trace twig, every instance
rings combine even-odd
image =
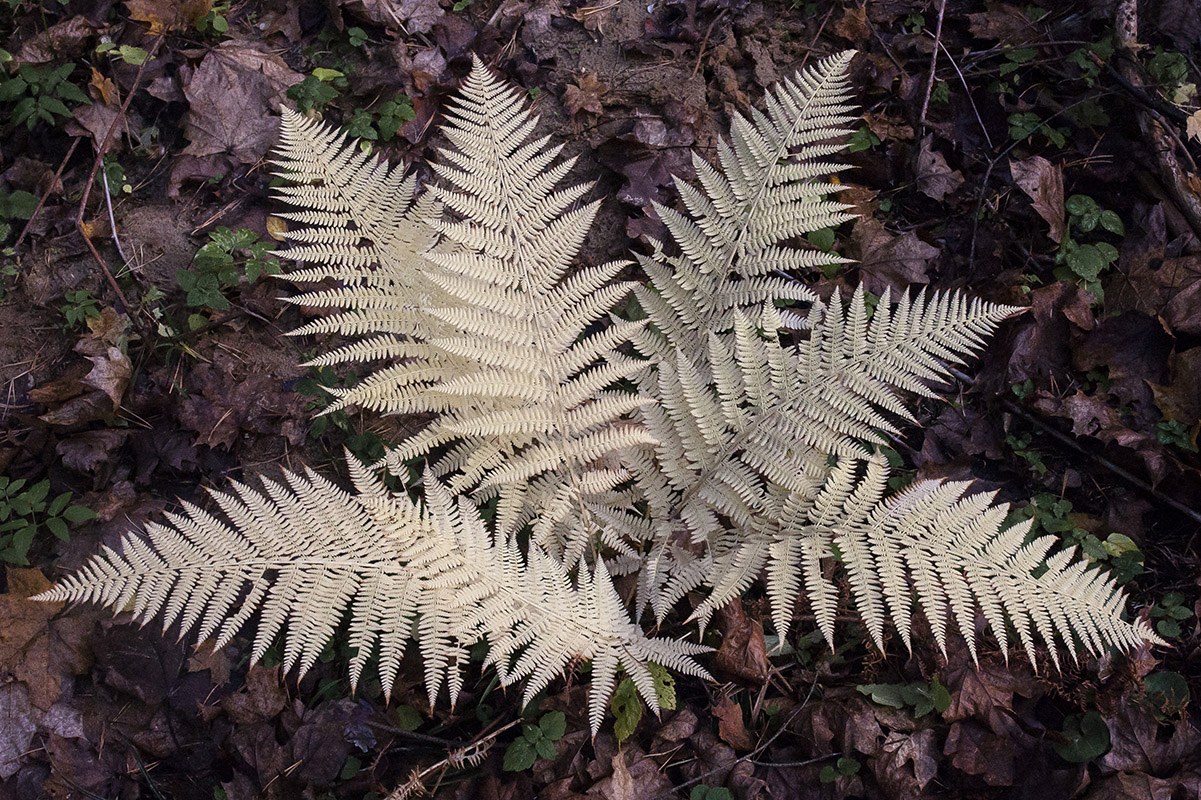
[[[29,231],[34,221],[44,206],[54,186],[58,184],[66,165],[70,159],[79,143],[80,137],[74,137],[72,142],[53,177],[40,199],[31,216],[20,233],[14,245],[14,250],[19,248]]]
[[[938,41],[937,43],[947,57],[959,77],[968,100],[972,107],[975,116],[984,136],[989,148],[990,152],[995,149],[994,145],[989,134],[987,127],[983,121],[965,77],[955,60],[942,42]]]
[[[121,257],[123,266],[128,264],[129,260],[126,256],[120,243],[112,207],[111,195],[108,180],[107,172],[102,175],[102,183],[104,190],[107,211],[110,223],[111,235],[119,255]]]
[[[102,163],[104,155],[120,122],[125,116],[143,76],[147,65],[153,58],[167,34],[164,30],[155,40],[145,59],[139,67],[129,91],[117,115],[110,124],[103,140],[98,147],[91,171],[86,181],[76,217],[76,225],[93,257],[102,269],[108,282],[115,292],[118,312],[125,313],[126,307],[124,295],[104,260],[87,234],[83,221],[92,186]]]
[[[932,51],[929,69],[929,74],[925,90],[924,97],[919,118],[919,127],[924,133],[928,108],[936,75],[937,61],[941,43],[941,36],[946,4],[946,0],[940,0],[935,32],[935,46]]]
[[[1088,53],[1097,66],[1104,66],[1106,71],[1123,90],[1139,103],[1173,121],[1180,123],[1186,123],[1189,117],[1185,111],[1147,92],[1129,81],[1111,64],[1103,61],[1094,53]]]
[[[1001,402],[1007,411],[1016,415],[1066,446],[1096,463],[1119,477],[1134,487],[1146,493],[1155,499],[1197,522],[1201,524],[1201,513],[1168,496],[1135,475],[1105,458],[1084,448],[1074,438],[1063,433],[1044,421],[1033,415],[1007,398],[1001,397]],[[972,378],[954,367],[947,366],[948,372],[965,385],[971,386],[975,383]]]

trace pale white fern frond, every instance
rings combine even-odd
[[[978,351],[1002,319],[1021,312],[1020,308],[993,303],[954,292],[919,293],[915,299],[904,293],[895,306],[887,289],[869,319],[862,285],[845,306],[837,291],[813,326],[809,339],[798,347],[794,366],[800,382],[788,411],[799,416],[798,429],[805,440],[822,449],[838,452],[858,439],[884,443],[881,433],[898,432],[888,415],[912,422],[912,415],[895,392],[896,388],[930,397],[937,396],[926,383],[950,376],[949,366]]]
[[[161,614],[164,632],[176,625],[181,638],[194,632],[198,641],[215,636],[217,647],[224,646],[257,613],[252,659],[258,661],[277,637],[283,637],[284,669],[306,673],[349,611],[350,643],[358,650],[350,665],[350,684],[356,685],[367,661],[378,647],[381,683],[386,694],[392,691],[406,644],[417,624],[431,702],[450,675],[449,665],[459,660],[458,644],[447,632],[458,628],[453,597],[475,574],[463,563],[457,541],[404,497],[368,488],[374,477],[354,465],[363,493],[353,496],[313,473],[287,475],[287,486],[264,480],[264,493],[235,483],[233,491],[212,493],[226,520],[185,502],[185,514],[167,514],[167,524],[148,524],[145,538],[131,533],[122,543],[120,552],[108,549],[38,599],[99,602],[119,610],[130,608],[145,622]]]
[[[814,249],[800,249],[789,244],[807,233],[851,219],[847,205],[826,198],[839,187],[814,179],[844,169],[845,165],[823,160],[844,148],[827,142],[848,132],[844,126],[853,119],[847,68],[854,50],[829,57],[777,84],[766,96],[767,112],[754,111],[750,119],[736,114],[729,142],[719,142],[720,170],[694,154],[693,164],[703,191],[676,179],[688,215],[658,204],[655,211],[667,227],[680,254],[668,256],[657,243],[653,255],[639,258],[655,289],[639,288],[637,296],[671,347],[689,348],[693,343],[702,344],[709,331],[729,331],[737,309],[755,319],[763,305],[778,300],[813,302],[818,298],[803,285],[780,280],[775,274],[840,263],[846,260]]]
[[[434,223],[443,245],[427,255],[429,279],[444,293],[448,301],[427,311],[454,332],[429,343],[459,361],[459,373],[428,385],[430,407],[443,413],[436,433],[422,434],[388,453],[389,469],[460,437],[454,460],[477,465],[475,487],[534,502],[546,494],[526,492],[528,481],[551,472],[580,494],[589,464],[622,448],[650,441],[649,435],[632,427],[626,418],[648,399],[615,395],[608,387],[646,367],[615,352],[645,324],[608,320],[608,312],[626,296],[633,284],[613,281],[626,265],[620,261],[568,272],[596,213],[597,202],[576,206],[590,186],[559,187],[573,161],[556,162],[559,147],[548,147],[546,139],[530,140],[537,121],[514,90],[497,79],[478,60],[449,112],[444,133],[451,144],[434,168],[443,182],[431,189],[450,215]],[[575,524],[557,530],[555,538],[569,537],[568,550],[579,552],[589,537],[575,535]],[[576,510],[589,530],[586,494],[581,494]],[[488,455],[482,462],[468,453],[474,442],[484,447]],[[581,341],[579,332],[599,322],[602,328]],[[497,453],[504,453],[505,464],[492,469]],[[459,488],[473,488],[473,481],[459,480]]]
[[[703,678],[709,674],[692,659],[710,648],[680,640],[647,637],[641,628],[630,620],[602,561],[574,581],[563,563],[533,544],[525,555],[512,537],[495,543],[471,502],[459,497],[457,516],[442,523],[454,530],[477,574],[473,582],[456,593],[456,601],[468,614],[458,633],[463,642],[486,638],[490,649],[485,663],[494,665],[504,686],[526,680],[523,702],[528,702],[576,659],[592,659],[593,669],[588,712],[594,735],[598,731],[616,682],[616,668],[621,667],[629,674],[648,674],[647,661]],[[449,496],[438,483],[427,484],[432,507],[449,508]],[[637,686],[651,710],[659,709],[652,681]]]
[[[976,613],[978,609],[1006,652],[1011,625],[1031,661],[1037,664],[1035,635],[1047,645],[1051,661],[1059,667],[1058,643],[1065,643],[1074,659],[1077,646],[1096,656],[1113,647],[1124,652],[1146,641],[1161,642],[1145,620],[1123,621],[1124,597],[1111,575],[1083,560],[1074,560],[1076,552],[1069,548],[1047,556],[1059,540],[1049,534],[1030,539],[1030,520],[1004,527],[1008,507],[992,505],[993,494],[966,494],[966,482],[922,481],[885,500],[888,471],[881,459],[870,460],[865,473],[854,461],[841,462],[813,504],[808,525],[780,533],[784,537],[794,535],[817,541],[819,557],[835,547],[846,571],[856,608],[874,642],[882,649],[885,624],[891,620],[908,647],[912,625],[911,608],[920,608],[933,630],[935,641],[945,657],[950,626],[954,624],[976,658]],[[777,623],[786,626],[790,615],[781,614]],[[774,574],[788,573],[783,564]]]

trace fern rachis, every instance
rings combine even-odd
[[[377,371],[334,401],[392,413],[429,412],[435,417],[423,431],[393,447],[382,465],[396,472],[411,459],[428,458],[420,507],[352,460],[353,496],[312,474],[214,496],[225,520],[194,507],[98,556],[42,598],[100,601],[226,642],[258,614],[255,657],[282,634],[287,664],[303,672],[347,613],[356,683],[371,652],[378,652],[383,689],[390,691],[408,640],[417,641],[431,703],[444,683],[455,697],[469,646],[482,639],[503,683],[525,680],[527,700],[580,657],[593,662],[588,721],[596,732],[621,668],[650,707],[658,709],[648,662],[705,678],[697,643],[648,636],[637,622],[646,603],[661,621],[694,588],[708,594],[690,613],[700,622],[763,576],[777,634],[788,634],[797,597],[805,596],[831,644],[839,593],[828,568],[837,556],[855,608],[877,646],[891,622],[909,647],[916,608],[924,614],[941,651],[956,627],[974,654],[977,613],[1006,650],[1011,632],[1032,660],[1040,638],[1058,665],[1057,640],[1096,653],[1158,639],[1143,621],[1121,620],[1124,598],[1112,579],[1043,537],[1026,542],[1029,526],[1004,527],[1005,508],[959,484],[924,481],[888,497],[887,468],[874,449],[911,417],[898,391],[932,395],[925,382],[941,376],[1016,309],[948,293],[882,299],[869,316],[862,291],[823,301],[788,274],[843,260],[793,243],[805,233],[849,218],[820,176],[841,167],[825,162],[850,115],[847,53],[825,60],[769,92],[766,112],[737,118],[715,166],[695,157],[699,187],[678,182],[684,210],[658,208],[672,239],[636,257],[649,282],[617,281],[625,262],[579,267],[574,262],[597,207],[586,184],[559,188],[571,166],[546,139],[531,139],[537,118],[478,61],[448,119],[434,186],[413,202],[415,182],[344,147],[340,137],[294,114],[285,114],[279,163],[293,184],[280,195],[295,206],[292,256],[316,263],[287,277],[298,284],[334,277],[341,286],[300,295],[294,301],[341,310],[300,330],[362,337],[313,362],[384,361]],[[616,594],[611,575],[637,573],[638,601],[632,610]],[[611,313],[632,289],[650,318],[634,323]],[[495,496],[496,518],[486,523],[478,506]]]

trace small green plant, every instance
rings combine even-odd
[[[1175,446],[1193,453],[1198,452],[1198,446],[1195,437],[1185,425],[1177,420],[1162,420],[1156,423],[1155,430],[1157,440],[1162,444]]]
[[[1034,60],[1037,56],[1038,52],[1036,48],[1013,48],[1008,50],[1004,54],[1004,60],[999,68],[999,75],[1003,77],[1008,76],[1016,72],[1022,66]]]
[[[378,141],[387,142],[393,139],[401,126],[416,117],[411,99],[403,94],[381,105],[378,116],[361,107],[356,108],[350,121],[344,128],[347,134],[365,143]]]
[[[1066,144],[1067,131],[1052,126],[1043,120],[1041,116],[1031,110],[1010,114],[1007,119],[1010,137],[1014,142],[1025,140],[1038,133],[1054,146],[1062,149]]]
[[[877,704],[899,709],[907,707],[912,708],[916,719],[935,711],[943,714],[950,706],[951,698],[949,692],[936,677],[929,683],[917,682],[890,684],[870,684],[857,686],[858,691],[868,697]]]
[[[819,773],[819,779],[821,783],[826,784],[834,783],[841,777],[849,777],[858,773],[861,767],[861,763],[856,758],[843,756],[837,759],[835,765],[827,765],[823,767]]]
[[[196,308],[207,307],[221,312],[231,307],[223,292],[237,286],[243,273],[250,284],[256,281],[264,274],[279,274],[280,265],[277,259],[269,258],[268,253],[275,248],[274,242],[260,241],[257,233],[248,229],[232,230],[223,226],[209,233],[209,240],[196,254],[191,268],[178,270],[176,275],[180,286],[186,293],[186,305]]]
[[[1101,73],[1102,67],[1094,58],[1098,59],[1102,62],[1107,62],[1112,56],[1114,51],[1113,38],[1111,33],[1095,43],[1083,46],[1072,51],[1068,56],[1067,60],[1079,67],[1082,79],[1089,88],[1095,86]]]
[[[1143,683],[1144,695],[1140,703],[1152,712],[1161,723],[1165,723],[1174,718],[1179,718],[1185,714],[1192,695],[1187,680],[1180,674],[1173,671],[1165,670],[1155,672],[1147,676]]]
[[[1019,399],[1023,399],[1034,393],[1035,389],[1034,384],[1032,379],[1028,379],[1022,382],[1013,384],[1011,388],[1012,393]]]
[[[19,274],[19,269],[15,263],[7,262],[0,266],[0,302],[6,301],[9,288],[7,285],[9,279],[14,278]],[[2,225],[0,225],[0,232],[2,232]],[[5,256],[9,255],[6,251]],[[12,248],[6,248],[7,251]]]
[[[100,312],[97,300],[91,296],[90,289],[81,289],[76,291],[66,293],[65,297],[66,303],[60,307],[69,328],[74,328],[90,318],[99,318]]]
[[[104,40],[94,49],[97,54],[110,53],[114,58],[118,58],[125,63],[138,66],[150,59],[150,55],[145,49],[131,45],[118,45],[110,40]]]
[[[565,713],[558,711],[552,711],[543,715],[537,724],[523,724],[521,735],[507,747],[503,761],[504,771],[519,772],[529,769],[540,758],[549,759],[555,756],[555,742],[562,738],[566,730]]]
[[[325,105],[339,97],[341,91],[348,87],[343,73],[337,70],[322,68],[317,68],[300,82],[293,85],[287,89],[286,96],[295,103],[298,111],[303,114],[322,109]]]
[[[1059,535],[1066,546],[1079,547],[1090,562],[1102,564],[1111,570],[1118,584],[1125,584],[1144,571],[1144,555],[1132,539],[1122,533],[1111,533],[1103,540],[1077,524],[1078,515],[1073,513],[1073,504],[1068,500],[1050,493],[1040,493],[1035,495],[1030,504],[1023,508],[1014,510],[1009,516],[1008,524],[1029,519],[1035,520],[1029,536],[1036,536],[1043,532]]]
[[[1182,633],[1181,623],[1193,617],[1193,611],[1185,604],[1186,600],[1184,593],[1178,592],[1169,592],[1161,598],[1159,602],[1152,606],[1150,613],[1158,633],[1166,638],[1175,638]]]
[[[9,124],[13,127],[24,123],[30,131],[39,120],[55,126],[60,118],[68,118],[72,115],[67,102],[90,105],[91,101],[86,94],[67,80],[76,67],[72,61],[55,67],[51,66],[40,68],[27,64],[22,64],[18,67],[17,74],[0,84],[0,102],[17,102],[9,116]]]
[[[119,193],[130,194],[134,188],[128,183],[126,174],[122,165],[117,161],[115,156],[105,155],[102,161],[102,168],[98,171],[96,180],[98,189],[103,190],[103,185],[100,181],[106,181],[109,193],[114,195]]]
[[[349,27],[346,32],[348,41],[351,46],[355,48],[361,48],[370,40],[367,34],[361,27]]]
[[[196,25],[197,31],[204,35],[212,37],[219,37],[227,33],[229,29],[229,23],[226,16],[231,11],[231,3],[227,2],[214,3],[211,9],[197,20]]]
[[[706,784],[700,784],[692,788],[689,796],[689,800],[735,800],[734,794],[730,789],[723,787],[712,787]]]
[[[47,502],[50,485],[47,479],[31,485],[24,479],[11,480],[6,476],[0,476],[0,560],[13,564],[28,565],[27,555],[39,530],[45,529],[64,542],[70,540],[69,531],[71,525],[94,519],[97,515],[86,507],[70,504],[72,492],[64,492]]]
[[[868,150],[878,146],[883,143],[880,138],[866,126],[863,126],[850,135],[847,141],[847,152],[854,153]]]
[[[619,684],[610,704],[610,708],[615,717],[614,732],[619,743],[632,735],[643,716],[643,705],[634,682],[628,675]],[[674,710],[677,706],[675,684],[675,679],[666,668],[649,661],[648,666],[653,678],[657,701],[661,710]]]
[[[1060,741],[1055,742],[1055,748],[1060,757],[1071,763],[1086,763],[1105,754],[1110,748],[1110,732],[1101,714],[1096,711],[1089,711],[1083,714],[1073,714],[1065,718]]]
[[[9,193],[0,188],[0,242],[4,242],[12,235],[13,227],[11,220],[27,220],[31,218],[38,202],[37,198],[30,193],[23,190],[16,190]]]
[[[1188,103],[1196,93],[1196,85],[1188,81],[1190,67],[1187,58],[1180,52],[1166,50],[1161,46],[1156,46],[1147,65],[1148,73],[1159,85],[1165,97],[1171,102],[1178,105]]]
[[[1083,235],[1093,235],[1099,228],[1119,238],[1125,235],[1124,225],[1117,212],[1101,208],[1091,196],[1076,194],[1068,198],[1064,206],[1068,216],[1068,231],[1061,243],[1055,259],[1057,266],[1053,273],[1056,279],[1079,284],[1100,301],[1105,298],[1099,277],[1116,262],[1119,255],[1117,248],[1109,242],[1101,241],[1083,243],[1078,240]]]
[[[1042,452],[1032,446],[1033,434],[1029,431],[1020,433],[1006,435],[1006,442],[1013,451],[1015,455],[1027,462],[1032,472],[1038,475],[1043,475],[1049,470],[1044,462]],[[1016,384],[1013,388],[1015,394],[1024,388],[1024,384]]]

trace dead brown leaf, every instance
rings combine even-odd
[[[888,797],[918,797],[937,773],[939,750],[935,730],[925,729],[911,734],[893,732],[888,735],[875,762],[876,777]]]
[[[977,38],[989,40],[997,40],[1007,44],[1016,44],[1028,41],[1030,36],[1037,32],[1036,27],[1018,7],[1003,3],[993,3],[987,11],[967,15],[971,32]]]
[[[722,695],[715,704],[712,711],[719,722],[719,737],[737,750],[748,751],[754,748],[754,742],[744,723],[741,706],[727,696]]]
[[[865,42],[871,34],[871,30],[868,24],[866,8],[862,7],[847,6],[841,17],[833,24],[832,29],[835,34],[857,44]]]
[[[74,60],[86,51],[88,39],[96,33],[96,26],[84,16],[80,15],[57,23],[40,33],[34,35],[23,44],[13,59],[17,64],[41,64],[51,62],[66,62]]]
[[[995,735],[971,720],[953,723],[949,729],[942,753],[951,757],[952,765],[966,774],[981,776],[989,786],[1013,786],[1017,754],[1013,746],[1013,742],[1005,737]]]
[[[119,106],[120,102],[115,84],[113,80],[101,74],[95,67],[91,67],[91,79],[88,84],[93,88],[92,97],[101,101],[105,106]]]
[[[663,792],[670,792],[672,784],[662,773],[654,760],[649,758],[637,748],[628,748],[611,755],[612,774],[589,789],[588,796],[598,796],[607,800],[646,800]]]
[[[601,97],[608,92],[608,86],[600,81],[596,75],[589,73],[582,76],[576,85],[569,84],[566,88],[564,96],[564,105],[573,116],[583,111],[598,115],[603,112]]]
[[[64,604],[32,601],[25,594],[10,593],[0,596],[0,674],[24,683],[28,687],[30,703],[36,708],[48,711],[72,689],[74,676],[86,672],[91,666],[91,656],[85,640],[97,616],[96,612],[79,612],[55,618]],[[38,592],[49,588],[50,584],[38,570],[25,570],[8,567],[9,587],[24,592]]]
[[[290,69],[280,57],[253,43],[229,39],[210,51],[181,87],[190,105],[183,119],[183,126],[190,143],[183,153],[194,156],[211,156],[228,152],[244,163],[254,163],[276,143],[278,122],[273,114],[283,101],[286,88],[304,79],[302,75]]]
[[[1166,385],[1152,383],[1151,388],[1154,394],[1156,404],[1165,420],[1175,420],[1190,428],[1201,421],[1201,347],[1195,347],[1181,352],[1173,352],[1169,357],[1169,367],[1170,379]]]
[[[895,293],[906,291],[912,283],[930,283],[929,269],[933,260],[939,255],[938,249],[925,243],[911,231],[896,236],[886,230],[883,224],[873,218],[856,220],[850,239],[852,254],[857,257],[866,288],[880,295],[886,288],[892,288]]]
[[[1056,243],[1061,242],[1066,232],[1064,189],[1062,169],[1060,165],[1052,163],[1039,155],[1023,160],[1010,159],[1010,168],[1014,181],[1033,201],[1032,205],[1037,214],[1050,225],[1049,237]]]
[[[740,598],[735,598],[717,613],[716,625],[722,634],[722,642],[714,661],[715,670],[761,686],[767,679],[770,667],[767,657],[762,620],[750,618],[745,612]]]
[[[130,19],[147,24],[151,35],[157,35],[167,30],[194,27],[197,21],[211,10],[214,0],[125,0]]]
[[[1160,775],[1169,774],[1186,761],[1196,762],[1201,758],[1201,733],[1187,721],[1176,723],[1168,730],[1159,725],[1151,713],[1123,697],[1116,711],[1106,719],[1111,735],[1111,748],[1099,761],[1106,769],[1128,772],[1152,772]]]
[[[272,719],[284,710],[287,704],[287,696],[282,685],[279,667],[267,668],[255,665],[248,672],[242,689],[226,698],[221,705],[234,723],[243,725]]]
[[[94,473],[103,465],[109,462],[128,437],[130,431],[124,430],[104,429],[106,430],[86,431],[72,436],[59,442],[56,447],[56,452],[60,457],[64,465],[79,472]]]
[[[388,26],[403,26],[410,33],[426,33],[445,16],[445,12],[436,0],[358,0],[352,0],[342,4],[350,12],[377,24]]]
[[[919,190],[934,200],[942,202],[947,194],[953,193],[965,182],[962,173],[957,170],[952,170],[942,154],[932,149],[933,135],[929,134],[921,140],[916,166],[916,184]]]

